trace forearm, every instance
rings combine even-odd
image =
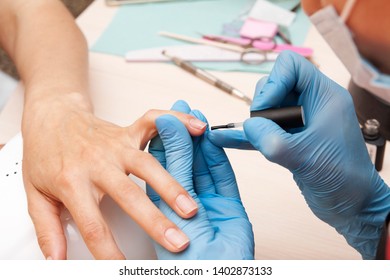
[[[75,23],[73,18],[60,1],[46,0],[23,1],[15,0],[7,0],[0,2],[0,42],[15,63],[26,90],[25,108],[47,100],[72,93],[79,92],[78,102],[84,109],[91,110],[88,94],[88,50],[85,38]]]

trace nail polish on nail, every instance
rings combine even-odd
[[[188,237],[178,230],[173,228],[170,228],[165,231],[165,237],[168,242],[178,249],[182,249],[182,248],[186,247],[189,242],[189,241]]]
[[[195,211],[198,207],[195,201],[184,194],[180,194],[176,199],[176,204],[183,213],[188,214],[189,214]]]
[[[207,124],[198,119],[194,118],[193,118],[189,120],[189,122],[191,126],[192,127],[197,129],[201,129],[205,128]]]

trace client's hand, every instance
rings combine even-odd
[[[188,245],[189,240],[181,230],[161,213],[149,199],[143,190],[126,175],[131,173],[147,182],[152,186],[179,216],[187,219],[197,212],[197,205],[177,181],[147,152],[142,151],[151,138],[157,135],[154,119],[163,114],[175,114],[193,135],[202,135],[206,125],[189,115],[175,112],[151,110],[129,127],[121,127],[97,118],[87,110],[79,108],[76,96],[75,102],[71,102],[65,98],[38,106],[37,110],[31,109],[25,117],[23,134],[24,146],[23,173],[30,215],[34,224],[40,246],[46,258],[61,259],[66,258],[66,242],[60,218],[61,210],[64,206],[69,210],[88,248],[96,259],[124,258],[113,237],[110,229],[103,217],[99,205],[104,195],[108,195],[157,242],[168,250],[175,252],[182,250]]]

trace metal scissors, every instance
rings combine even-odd
[[[297,46],[289,44],[278,44],[274,37],[259,37],[254,39],[242,37],[232,37],[216,35],[203,35],[202,37],[203,39],[230,45],[238,46],[242,48],[241,54],[240,58],[243,63],[255,65],[270,61],[274,61],[279,53],[285,50],[290,50],[296,52],[301,55],[307,58],[311,56],[314,51],[310,48]]]

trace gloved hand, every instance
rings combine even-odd
[[[254,118],[246,120],[244,124],[244,132],[212,131],[208,138],[218,146],[256,148],[268,159],[285,167],[291,171],[308,205],[316,216],[332,226],[345,237],[348,243],[360,252],[365,260],[374,258],[383,223],[390,210],[390,189],[383,181],[371,162],[364,142],[351,97],[347,91],[324,75],[305,59],[291,52],[285,52],[279,56],[267,82],[261,81],[257,89],[251,110],[256,110],[289,105],[303,105],[305,117],[305,127],[299,131],[285,131],[273,122],[263,118]]]
[[[159,259],[254,259],[254,239],[251,225],[241,201],[234,173],[223,149],[215,146],[203,136],[192,139],[187,130],[177,118],[165,114],[156,120],[159,136],[153,139],[149,147],[149,151],[192,196],[198,204],[199,208],[196,216],[190,219],[184,219],[178,216],[153,190],[147,186],[147,193],[156,206],[190,238],[190,246],[181,253],[172,253],[155,243],[156,252]],[[190,109],[186,103],[181,101],[176,103],[173,109],[189,113]],[[199,119],[206,121],[204,117],[198,112],[193,112]]]

